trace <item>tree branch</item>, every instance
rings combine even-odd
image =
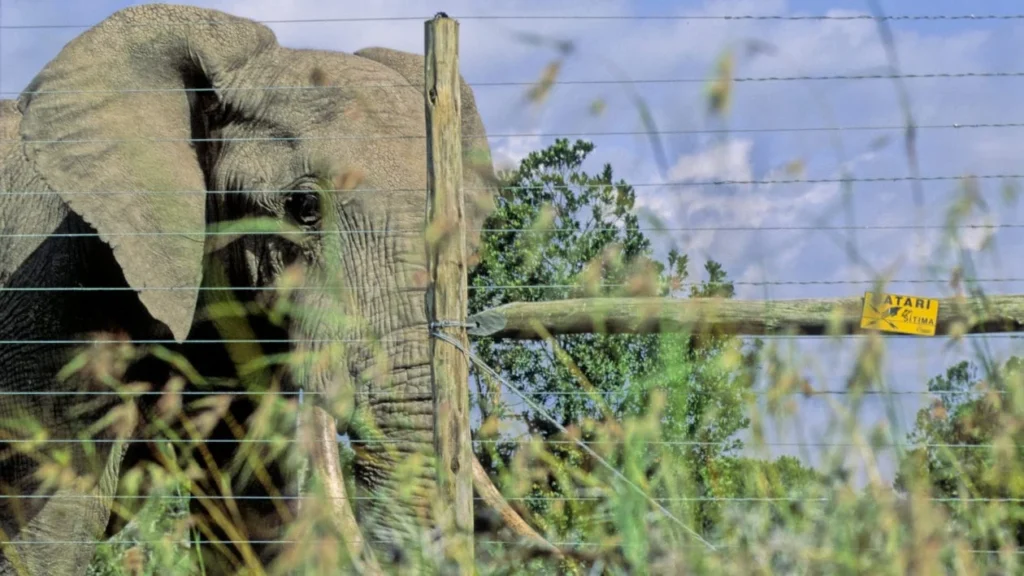
[[[527,539],[536,546],[556,556],[561,556],[561,552],[538,533],[515,511],[492,482],[477,458],[474,455],[472,472],[474,488],[486,505],[499,514],[506,526],[514,533],[519,536]]]

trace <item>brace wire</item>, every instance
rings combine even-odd
[[[469,362],[475,363],[482,369],[504,385],[540,414],[559,430],[568,436],[568,431],[542,407],[520,391],[485,363],[475,354],[471,351],[466,349],[459,341],[437,330],[431,330],[432,336],[450,343],[463,353]],[[712,551],[717,551],[716,547],[670,512],[666,507],[646,493],[626,476],[581,440],[573,442],[657,508],[667,517]],[[441,321],[465,328],[472,328],[476,326],[461,322]]]

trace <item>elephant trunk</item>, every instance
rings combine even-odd
[[[423,236],[409,232],[423,226],[422,204],[411,202],[406,191],[381,190],[371,201],[364,194],[354,195],[335,205],[340,229],[370,231],[336,235],[339,243],[327,261],[340,265],[308,279],[314,283],[323,282],[338,289],[301,291],[297,294],[311,310],[321,310],[304,320],[301,337],[321,341],[342,339],[344,352],[298,378],[311,389],[326,387],[331,411],[338,419],[341,432],[349,434],[355,454],[354,470],[357,492],[359,523],[366,541],[399,543],[423,526],[432,526],[433,513],[429,508],[436,486],[433,440],[433,409],[426,316],[425,249]],[[338,389],[351,391],[350,401],[339,402]]]
[[[429,363],[417,362],[415,364],[394,366],[377,385],[364,388],[350,432],[357,457],[355,469],[357,483],[366,489],[371,498],[362,508],[365,513],[366,525],[371,527],[370,539],[393,542],[398,538],[410,537],[419,530],[433,525],[434,511],[430,508],[436,501],[436,472],[434,464],[434,416]],[[426,348],[426,338],[420,335],[403,347]],[[411,336],[412,329],[403,331]],[[417,331],[426,332],[421,326]]]

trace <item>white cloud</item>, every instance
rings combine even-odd
[[[542,139],[536,132],[529,135],[504,137],[496,140],[492,140],[491,147],[492,156],[497,170],[510,169],[516,168],[524,158],[532,152],[542,148]]]
[[[995,229],[991,227],[995,223],[995,219],[990,216],[978,216],[969,219],[965,224],[972,227],[963,229],[959,231],[958,244],[961,249],[976,253],[982,251],[994,235]]]
[[[668,175],[670,180],[679,181],[712,180],[752,180],[751,152],[754,142],[749,139],[732,139],[695,154],[680,157],[671,168]]]

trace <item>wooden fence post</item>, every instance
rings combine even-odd
[[[445,334],[445,340],[433,336],[430,342],[431,368],[434,405],[434,437],[436,453],[440,527],[444,533],[446,554],[459,564],[461,573],[473,573],[473,520],[472,451],[469,411],[469,342],[465,326],[468,301],[465,235],[460,103],[460,79],[458,65],[458,22],[441,13],[425,23],[425,94],[428,192],[426,238],[429,281],[427,307],[431,330]]]

